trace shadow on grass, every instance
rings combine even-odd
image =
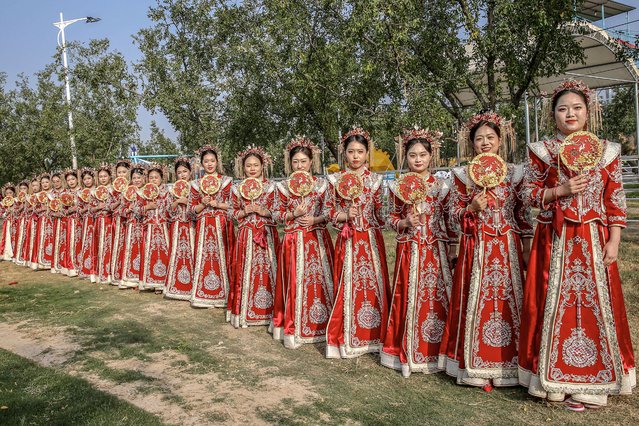
[[[134,425],[161,425],[160,421],[154,416],[102,391],[97,390],[84,380],[61,373],[53,369],[39,366],[32,362],[0,349],[0,405],[7,408],[0,410],[0,424],[51,424]]]

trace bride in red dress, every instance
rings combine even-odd
[[[66,255],[67,246],[66,239],[66,221],[64,208],[60,207],[60,210],[56,212],[52,211],[51,214],[53,222],[54,235],[53,240],[54,241],[53,245],[54,249],[52,258],[51,271],[53,273],[67,274],[68,270],[64,265],[64,259]],[[59,199],[61,194],[65,191],[64,185],[63,172],[54,172],[51,176],[51,181],[53,185],[52,197]]]
[[[557,131],[556,136],[530,144],[527,177],[529,184],[528,196],[540,211],[529,264],[522,316],[522,329],[519,350],[519,379],[532,395],[552,401],[566,401],[567,408],[577,411],[607,405],[607,395],[629,395],[636,384],[635,362],[617,261],[622,227],[626,227],[626,201],[623,187],[619,144],[603,140],[602,154],[593,168],[582,173],[571,171],[558,154],[565,138],[574,133],[588,128],[597,131],[598,95],[581,82],[569,81],[556,88],[552,97],[552,114]]]
[[[123,251],[122,272],[122,278],[119,285],[119,289],[137,288],[140,280],[141,274],[142,258],[144,247],[144,228],[141,217],[140,206],[144,201],[139,193],[142,187],[146,182],[146,172],[143,166],[137,164],[131,167],[131,183],[136,189],[129,201],[122,196],[122,208],[126,215],[126,231],[125,242]]]
[[[67,275],[70,277],[76,277],[80,268],[78,262],[79,257],[82,247],[82,219],[79,212],[78,201],[79,182],[78,177],[78,171],[74,169],[69,169],[65,171],[64,176],[67,186],[65,193],[71,196],[73,201],[72,205],[63,207],[66,224],[66,238],[67,246],[65,256],[62,262],[63,266],[67,269]]]
[[[343,136],[340,149],[346,154],[347,171],[328,176],[331,196],[327,204],[327,212],[331,221],[340,231],[335,244],[333,282],[336,286],[335,302],[328,322],[326,354],[327,358],[352,358],[368,353],[381,351],[387,319],[388,300],[390,289],[384,242],[381,230],[385,223],[385,219],[382,215],[382,176],[370,172],[366,165],[373,148],[369,133],[360,128],[354,128]],[[353,200],[344,198],[336,188],[342,181],[342,175],[353,176],[352,182],[356,180],[361,184],[361,193]]]
[[[113,202],[110,207],[112,213],[113,239],[111,258],[111,284],[118,287],[122,281],[124,257],[124,250],[127,226],[126,220],[127,214],[126,209],[127,201],[124,197],[125,184],[119,193],[114,187],[112,193]],[[126,179],[127,184],[129,180],[129,172],[131,165],[130,160],[118,160],[115,165],[116,175],[116,179]]]
[[[272,213],[276,210],[275,184],[264,177],[265,168],[272,164],[271,157],[261,148],[250,147],[238,154],[235,161],[236,165],[235,170],[237,176],[246,180],[233,186],[231,195],[232,215],[238,222],[238,233],[234,251],[233,284],[229,294],[230,322],[235,328],[269,324],[272,318],[279,239]],[[249,183],[256,184],[249,191]]]
[[[215,146],[207,145],[200,148],[196,153],[204,170],[204,177],[191,183],[191,189],[190,212],[195,219],[195,239],[192,281],[192,290],[190,298],[191,306],[200,308],[217,307],[227,307],[232,279],[232,253],[234,245],[234,232],[233,221],[229,214],[232,180],[230,176],[224,176],[219,149]],[[218,188],[206,186],[207,190],[216,192],[210,194],[205,192],[202,183],[210,179],[220,183]]]
[[[97,199],[100,195],[96,189],[96,196],[97,206],[93,209],[95,221],[95,235],[96,241],[95,245],[96,261],[96,278],[97,282],[105,284],[110,284],[112,279],[111,268],[111,262],[113,239],[112,212],[111,207],[114,202],[114,191],[111,185],[111,165],[106,163],[102,163],[97,172],[99,187],[106,187],[106,199]]]
[[[460,384],[483,387],[488,392],[494,387],[517,386],[517,357],[523,284],[524,256],[529,246],[533,228],[529,209],[523,195],[523,166],[507,164],[503,181],[490,189],[483,188],[474,182],[467,167],[453,168],[454,188],[451,194],[451,215],[461,226],[460,253],[454,273],[449,312],[440,351],[440,366]],[[510,152],[512,141],[509,123],[495,113],[490,112],[474,115],[459,138],[464,151],[471,147],[474,154],[493,154]]]
[[[29,204],[27,200],[29,189],[28,181],[24,180],[18,186],[16,200],[19,206],[18,213],[19,214],[17,233],[18,233],[16,246],[14,250],[14,255],[15,263],[19,265],[24,266],[26,263],[24,256],[24,250],[25,242],[28,241],[28,225],[30,213]]]
[[[145,192],[143,186],[142,195],[143,195],[139,213],[142,218],[144,226],[144,236],[141,277],[138,290],[152,289],[157,293],[163,293],[166,283],[169,264],[169,242],[168,211],[172,197],[169,193],[164,182],[164,177],[166,173],[160,164],[152,164],[147,168],[148,174],[148,182],[159,192],[151,197]]]
[[[318,147],[305,137],[296,137],[285,149],[285,163],[286,173],[297,172],[307,172],[301,176],[310,178],[308,193],[301,193],[290,185],[296,185],[286,180],[277,185],[279,202],[275,216],[278,221],[285,224],[285,232],[278,259],[275,299],[271,331],[275,340],[283,340],[285,348],[296,348],[305,343],[324,342],[328,317],[332,308],[334,292],[332,277],[333,246],[331,237],[326,227],[327,218],[324,213],[328,192],[328,181],[319,177],[312,177],[310,173],[312,168],[315,173],[319,173],[321,166]]]
[[[52,264],[54,247],[54,235],[53,220],[49,206],[49,202],[53,197],[51,187],[51,179],[49,174],[46,173],[40,176],[40,182],[42,198],[39,205],[38,238],[36,261],[36,269],[50,269]]]
[[[0,260],[10,261],[13,257],[14,248],[12,247],[13,241],[13,236],[14,232],[13,227],[14,217],[16,208],[15,199],[15,186],[10,182],[3,185],[1,194],[3,202],[0,206],[3,212],[2,215],[3,221],[2,228],[2,232],[0,235]],[[10,199],[12,202],[11,206],[8,204]]]
[[[92,282],[96,282],[97,278],[96,259],[95,245],[96,241],[95,232],[95,221],[93,209],[97,206],[98,202],[93,195],[95,188],[95,173],[93,169],[86,167],[81,170],[80,176],[84,187],[81,191],[89,190],[89,196],[84,200],[78,197],[78,205],[82,222],[82,238],[81,249],[78,258],[78,275],[82,278],[88,279]]]
[[[40,190],[40,182],[38,177],[34,177],[31,182],[31,187],[29,195],[29,217],[27,234],[28,232],[28,239],[24,246],[24,253],[23,255],[27,266],[33,269],[37,269],[37,252],[39,213],[39,205],[37,202],[36,195]]]
[[[450,187],[448,183],[431,175],[431,165],[437,156],[439,134],[419,129],[406,130],[399,141],[398,154],[400,169],[405,154],[410,174],[400,179],[421,179],[422,187],[403,188],[410,183],[402,180],[391,183],[389,225],[398,232],[394,281],[390,299],[389,318],[380,359],[382,365],[401,371],[405,378],[413,372],[435,373],[442,370],[438,367],[440,345],[448,312],[452,278],[447,247],[453,247],[457,236],[449,223],[446,208]]]
[[[171,195],[173,199],[169,210],[170,226],[170,260],[167,281],[164,291],[164,298],[183,300],[189,300],[193,289],[193,275],[194,229],[190,211],[190,205],[191,193],[196,191],[191,187],[191,164],[188,158],[180,157],[175,160],[174,167],[178,181],[188,182],[187,194],[175,194],[175,184]]]

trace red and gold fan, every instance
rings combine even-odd
[[[63,205],[68,207],[73,206],[75,202],[75,199],[74,195],[68,192],[65,192],[60,195],[60,199]]]
[[[50,200],[48,204],[49,209],[54,212],[58,212],[60,211],[62,207],[62,203],[60,199],[58,198],[54,198]]]
[[[146,183],[141,189],[141,193],[142,195],[146,200],[153,201],[159,196],[159,187],[156,185],[152,183]]]
[[[263,192],[263,188],[261,180],[254,178],[250,177],[243,180],[239,187],[239,191],[242,197],[250,201],[253,203],[255,199],[259,198]]]
[[[78,195],[81,200],[86,203],[87,203],[90,201],[91,193],[91,189],[89,188],[83,188],[79,193]]]
[[[184,198],[188,197],[190,188],[190,185],[188,181],[181,179],[175,182],[171,190],[172,194],[177,198]]]
[[[24,203],[27,197],[27,193],[24,191],[20,191],[18,194],[17,198],[19,202]]]
[[[588,171],[594,168],[600,163],[603,153],[603,145],[600,139],[595,135],[589,132],[584,131],[580,131],[571,134],[565,138],[559,149],[559,153],[560,159],[567,168],[572,171],[580,174]]]
[[[600,139],[595,135],[589,132],[583,131],[579,131],[571,134],[565,138],[559,149],[559,162],[562,162],[571,171],[580,174],[587,172],[595,168],[601,161],[603,154],[603,145]],[[578,205],[579,219],[581,222],[583,206],[583,194],[579,193],[577,197]]]
[[[2,203],[5,208],[8,208],[14,205],[15,201],[14,197],[10,196],[7,196],[2,199]]]
[[[423,213],[421,207],[422,202],[426,200],[430,186],[422,176],[416,173],[411,172],[403,175],[397,180],[397,195],[406,204],[413,206],[414,211],[420,214]]]
[[[135,185],[131,184],[126,189],[124,193],[124,197],[127,201],[131,202],[134,201],[138,192],[138,188]]]
[[[201,178],[200,183],[200,188],[203,193],[207,195],[213,195],[217,193],[220,188],[221,184],[221,179],[219,179],[217,175],[213,174],[207,174]]]
[[[109,195],[109,190],[107,186],[101,185],[95,189],[94,196],[97,200],[103,202],[107,200]]]
[[[43,204],[47,202],[48,197],[46,192],[45,191],[41,191],[36,194],[37,198],[37,201],[41,204]]]
[[[312,192],[315,182],[311,174],[305,171],[296,171],[291,174],[287,182],[289,190],[292,194],[302,198],[302,204],[304,201],[304,197],[308,196]]]
[[[27,199],[30,205],[33,206],[38,202],[38,200],[36,194],[30,194]]]
[[[469,163],[468,168],[469,175],[473,182],[478,186],[484,188],[484,190],[493,188],[500,185],[505,180],[507,173],[507,165],[501,157],[495,154],[489,153],[483,153],[478,155]]]
[[[355,173],[351,172],[344,172],[340,177],[337,182],[336,186],[336,190],[341,197],[347,200],[353,201],[359,197],[363,193],[364,189],[364,185],[361,176]]]
[[[114,190],[120,193],[121,193],[127,189],[128,183],[128,179],[122,176],[116,178],[113,182],[113,186]]]
[[[405,203],[411,205],[417,204],[425,200],[429,189],[429,186],[423,177],[416,173],[411,172],[403,175],[397,180],[397,196]]]

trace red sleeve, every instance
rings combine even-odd
[[[627,211],[625,192],[623,188],[621,164],[620,156],[618,156],[610,163],[604,169],[608,176],[605,183],[603,198],[608,224],[608,226],[613,226],[626,227]]]

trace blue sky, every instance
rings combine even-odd
[[[67,40],[85,42],[93,38],[108,38],[111,43],[111,48],[122,52],[129,63],[137,61],[141,56],[131,37],[141,28],[152,25],[147,16],[148,8],[156,4],[157,0],[0,0],[0,71],[8,74],[9,86],[12,86],[18,74],[23,73],[31,76],[51,61],[56,49],[56,39],[57,29],[51,24],[59,20],[59,13],[63,11],[65,19],[70,19],[88,16],[101,17],[101,21],[93,24],[77,23],[66,28]],[[153,116],[141,108],[139,122],[142,128],[141,135],[144,140],[148,137],[150,120],[156,120],[169,137],[175,138],[175,132],[165,118],[157,114]],[[627,17],[623,14],[606,20],[606,27],[625,23]],[[629,14],[629,21],[639,19],[639,11],[635,10]],[[639,8],[639,0],[627,1],[620,0],[624,3]],[[639,30],[639,22],[630,23],[630,30]],[[620,26],[615,29],[622,30],[626,26]]]
[[[158,4],[155,0],[0,0],[0,70],[8,75],[8,86],[12,87],[19,72],[31,76],[51,61],[57,47],[56,37],[58,29],[51,24],[59,20],[59,14],[63,11],[65,20],[90,16],[101,17],[101,22],[89,24],[78,22],[66,28],[65,33],[67,41],[86,42],[93,38],[109,38],[112,49],[120,51],[129,63],[139,60],[141,54],[133,43],[132,36],[141,28],[150,26],[151,22],[147,16],[148,7]],[[156,121],[169,137],[175,138],[175,132],[162,114],[153,115],[141,108],[139,119],[141,127],[141,137],[147,140],[149,133],[149,125],[152,120]]]

